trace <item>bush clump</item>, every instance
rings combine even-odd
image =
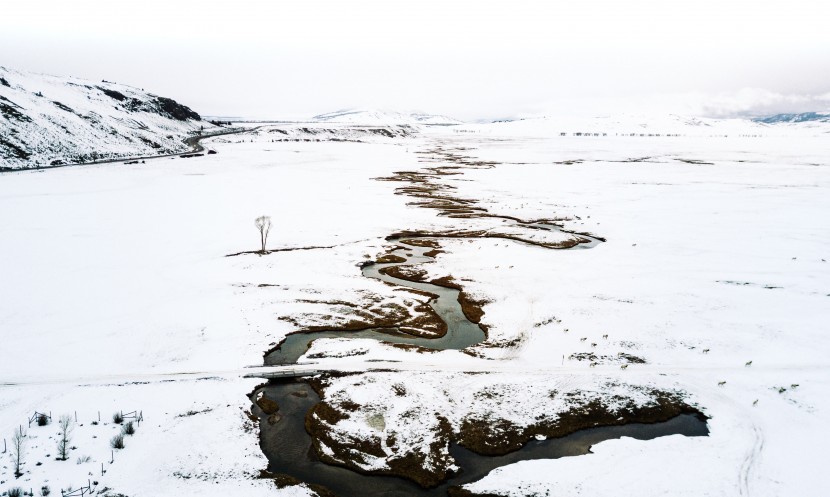
[[[112,418],[114,423],[117,424],[121,424],[123,421],[123,415],[119,412],[117,412],[113,414]]]
[[[112,438],[110,443],[112,448],[117,449],[121,449],[125,448],[124,439],[124,435],[122,434],[118,434]]]
[[[122,433],[126,435],[132,435],[135,433],[136,429],[134,425],[133,421],[128,421],[122,428]]]

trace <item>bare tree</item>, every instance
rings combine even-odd
[[[58,457],[57,459],[60,460],[67,461],[69,446],[73,429],[73,419],[68,415],[62,415],[59,421]]]
[[[21,426],[16,429],[12,438],[11,456],[15,466],[14,474],[17,479],[22,475],[21,468],[25,454],[25,449],[27,438],[26,432]]]
[[[270,216],[261,216],[255,219],[255,225],[260,232],[261,242],[261,252],[265,254],[266,248],[267,238],[270,230],[271,224],[271,220]]]

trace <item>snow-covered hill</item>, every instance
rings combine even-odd
[[[104,82],[94,82],[68,77],[59,77],[19,71],[0,66],[0,169],[15,169],[86,162],[105,159],[178,152],[187,149],[182,139],[212,125],[202,121],[197,113],[169,98],[161,97],[127,85]]]
[[[441,115],[437,115],[414,112],[405,113],[392,111],[359,109],[348,109],[319,115],[313,117],[313,120],[320,122],[345,123],[352,124],[377,125],[383,124],[386,125],[416,124],[429,125],[453,125],[462,124],[462,121],[449,117]]]
[[[830,121],[815,120],[791,121],[786,120],[771,122],[737,118],[723,119],[683,116],[674,114],[654,115],[619,114],[615,115],[582,118],[567,116],[550,116],[500,121],[484,124],[468,125],[461,127],[480,132],[489,132],[514,136],[536,136],[540,137],[561,136],[593,136],[652,137],[669,137],[684,136],[706,138],[785,136],[808,134],[812,135],[830,133]]]

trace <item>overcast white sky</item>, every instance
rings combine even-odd
[[[613,112],[677,112],[708,115],[736,115],[783,111],[830,110],[830,2],[811,0],[686,0],[448,1],[353,1],[28,0],[3,2],[0,12],[0,66],[130,84],[179,100],[203,114],[257,117],[306,116],[344,108],[364,107],[444,113],[467,120],[537,114],[605,114]]]

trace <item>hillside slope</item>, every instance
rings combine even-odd
[[[86,162],[105,159],[178,152],[188,149],[182,140],[204,128],[212,127],[191,109],[171,99],[154,95],[130,86],[106,82],[96,82],[17,71],[0,66],[0,169],[20,169]]]

